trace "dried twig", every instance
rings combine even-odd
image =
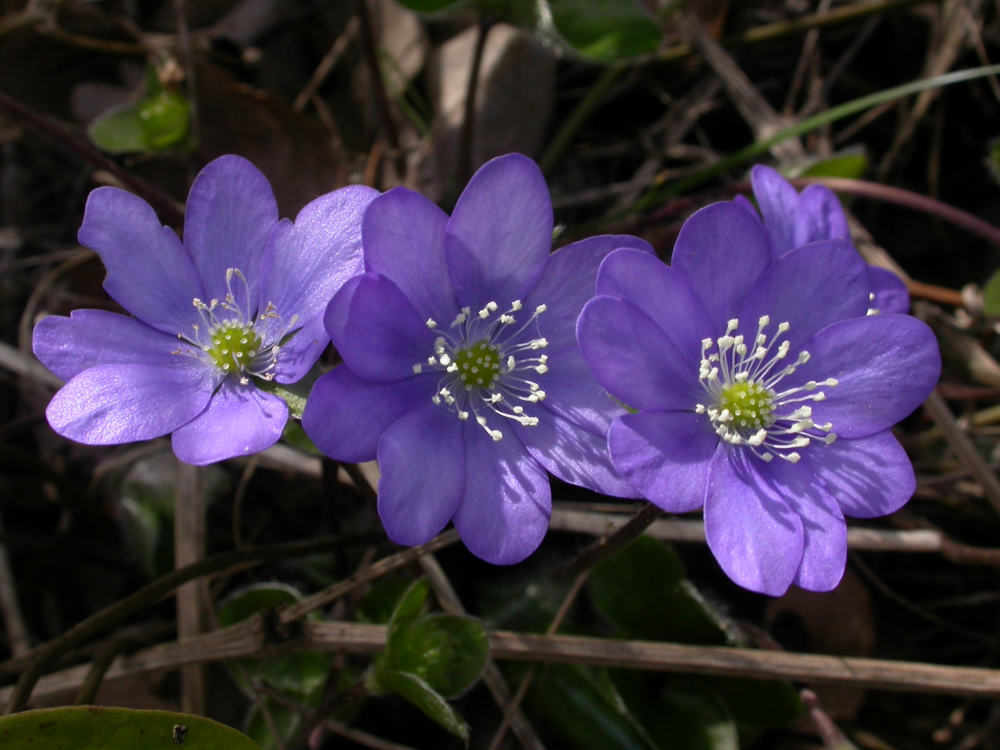
[[[477,25],[477,35],[466,90],[464,114],[459,140],[458,166],[457,170],[458,184],[463,187],[469,180],[472,174],[476,111],[476,102],[481,65],[489,32],[494,24],[492,20],[481,15]]]
[[[174,512],[174,534],[175,566],[181,568],[196,563],[205,557],[207,526],[207,504],[205,494],[203,471],[198,467],[177,460]],[[186,638],[199,634],[203,628],[203,602],[205,598],[205,581],[195,580],[178,587],[176,594],[178,638],[182,641]],[[191,665],[182,670],[181,691],[182,710],[186,713],[203,715],[205,708],[204,674],[200,665]]]
[[[565,579],[574,579],[582,573],[589,570],[600,561],[612,555],[626,546],[641,535],[662,513],[660,509],[645,501],[636,514],[627,522],[611,534],[587,548],[575,559],[555,573],[555,577]]]
[[[353,16],[317,67],[309,81],[296,98],[293,105],[294,110],[301,112],[316,93],[321,85],[340,59],[357,33],[360,25],[359,17]]]

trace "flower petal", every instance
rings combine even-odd
[[[56,393],[46,409],[46,416],[51,426],[58,434],[81,443],[93,445],[110,445],[151,439],[173,432],[205,410],[217,382],[212,371],[199,362],[191,360],[191,364],[168,368],[143,364],[117,364],[96,366],[81,372]]]
[[[910,298],[907,286],[896,274],[886,269],[875,266],[869,266],[870,282],[870,289],[873,296],[869,306],[880,313],[899,314],[905,314],[909,312],[910,306]]]
[[[523,299],[539,280],[551,248],[553,224],[551,201],[545,180],[538,166],[530,159],[519,154],[509,154],[491,160],[474,175],[458,200],[446,230],[445,251],[450,276],[460,305],[479,309],[492,300],[505,307],[515,300]]]
[[[259,295],[261,258],[270,232],[278,220],[278,209],[270,184],[264,175],[249,161],[236,155],[226,155],[213,160],[197,176],[189,193],[185,215],[184,245],[194,264],[202,283],[206,302],[212,299],[223,300],[228,292],[226,274],[228,268],[237,268],[244,274],[249,288],[248,299],[242,283],[233,282],[232,289],[238,305],[243,309],[245,304],[256,305]]]
[[[444,248],[445,230],[449,220],[447,214],[432,202],[420,194],[405,188],[394,188],[374,200],[365,213],[363,229],[366,272],[378,272],[395,283],[423,317],[433,319],[440,324],[450,324],[460,310],[448,274]]]
[[[728,576],[739,585],[752,591],[777,596],[783,594],[795,579],[803,554],[802,520],[783,498],[781,492],[769,477],[758,471],[758,460],[741,449],[720,444],[711,463],[704,514],[707,543]]]
[[[366,208],[378,194],[375,190],[362,186],[350,186],[325,195],[307,204],[298,214],[295,223],[283,221],[275,227],[268,240],[261,265],[260,311],[272,304],[279,317],[258,321],[257,327],[267,342],[278,340],[294,316],[298,316],[297,326],[302,329],[282,346],[275,374],[277,380],[284,383],[295,382],[309,370],[328,341],[322,326],[322,317],[328,303],[346,281],[362,272],[361,220]]]
[[[74,310],[70,317],[50,316],[43,319],[35,326],[32,343],[34,355],[51,371],[66,382],[86,369],[103,364],[142,364],[169,367],[182,362],[180,355],[171,353],[178,349],[177,337],[166,334],[132,317],[101,310]]]
[[[799,196],[797,211],[794,217],[794,247],[799,247],[813,242],[836,239],[851,241],[850,229],[842,206],[839,199],[833,191],[822,185],[814,184],[806,187]]]
[[[821,331],[802,346],[812,354],[809,362],[799,367],[794,376],[786,378],[788,386],[814,381],[822,382],[832,377],[839,382],[836,386],[822,388],[826,400],[814,402],[812,418],[816,424],[832,423],[834,433],[847,438],[857,438],[883,431],[912,413],[928,396],[938,381],[941,367],[940,353],[933,332],[926,324],[908,315],[883,314],[841,321]]]
[[[713,336],[715,328],[701,300],[684,276],[652,255],[631,250],[621,250],[610,255],[600,268],[596,287],[597,293],[626,300],[639,308],[654,320],[684,356],[700,361],[702,340]]]
[[[549,352],[548,372],[537,380],[546,393],[544,404],[548,409],[566,419],[590,431],[605,435],[613,420],[627,411],[597,382],[578,349],[574,347]]]
[[[640,494],[619,475],[612,464],[608,451],[608,440],[605,434],[595,433],[556,414],[543,406],[537,406],[530,413],[539,418],[538,424],[533,426],[515,425],[515,429],[534,458],[551,473],[563,481],[614,497],[637,498]]]
[[[647,315],[633,304],[613,297],[598,296],[586,304],[577,324],[577,336],[584,360],[600,385],[630,408],[668,411],[693,409],[701,393],[696,366],[697,362],[680,354],[660,327]]]
[[[670,513],[686,513],[702,507],[705,502],[710,465],[720,442],[707,416],[688,412],[644,412],[627,414],[615,421],[608,435],[608,442],[614,465],[625,479],[653,504]]]
[[[858,518],[872,518],[890,514],[902,507],[913,495],[916,485],[913,467],[904,449],[890,431],[886,430],[867,437],[856,439],[841,439],[828,446],[821,445],[803,451],[799,466],[805,464],[830,495],[834,497],[845,515]]]
[[[412,546],[426,543],[440,532],[454,515],[463,499],[465,483],[465,453],[462,435],[462,424],[451,410],[433,405],[428,401],[426,405],[406,414],[387,429],[378,444],[378,460],[381,473],[378,490],[378,511],[388,537],[398,544]]]
[[[721,202],[701,208],[685,222],[675,243],[671,264],[673,268],[683,275],[702,300],[709,315],[709,321],[720,336],[724,331],[727,321],[736,317],[751,288],[771,263],[771,256],[767,236],[760,224],[743,206],[730,202]]]
[[[810,244],[788,253],[770,266],[750,292],[738,316],[741,323],[740,331],[750,343],[756,334],[759,319],[766,315],[770,317],[771,324],[765,331],[769,341],[775,341],[776,326],[787,321],[791,327],[779,340],[789,342],[792,357],[796,357],[803,342],[825,327],[838,321],[866,316],[869,304],[869,280],[868,267],[853,246],[841,239]]]
[[[193,324],[201,321],[192,303],[195,298],[204,298],[205,294],[193,264],[173,230],[161,225],[153,209],[139,197],[118,188],[102,187],[91,192],[86,204],[84,219],[78,234],[80,243],[98,252],[107,270],[104,288],[112,298],[142,321],[171,335],[191,333]]]
[[[796,242],[796,218],[799,212],[799,195],[796,189],[774,169],[763,165],[757,165],[751,171],[751,182],[754,194],[759,206],[770,242],[772,259],[777,260],[785,254],[799,246]]]
[[[357,463],[376,459],[378,442],[382,435],[393,423],[424,402],[429,403],[438,378],[433,374],[413,377],[394,383],[376,383],[358,377],[345,365],[340,365],[317,380],[307,401],[302,419],[302,427],[320,450],[335,460]]]
[[[464,543],[474,555],[495,565],[515,564],[525,559],[538,547],[545,535],[551,514],[551,492],[547,475],[517,436],[509,430],[501,441],[493,441],[478,424],[470,420],[463,423],[466,468],[465,495],[452,520]]]
[[[393,282],[376,273],[367,273],[350,279],[336,295],[328,307],[324,318],[326,329],[339,353],[354,373],[366,379],[382,382],[394,382],[414,375],[414,364],[424,363],[434,352],[435,333],[425,325],[420,314]]]
[[[255,454],[278,442],[287,421],[288,407],[283,399],[260,390],[252,383],[242,385],[237,377],[231,375],[225,379],[203,412],[173,433],[172,444],[175,455],[184,462],[196,465],[205,465],[235,457]]]

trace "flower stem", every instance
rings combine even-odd
[[[175,569],[199,562],[205,558],[206,544],[206,502],[203,469],[178,461],[176,478],[174,543],[175,549]],[[182,640],[200,634],[204,628],[203,606],[207,593],[204,580],[196,580],[179,587],[176,593],[178,639]],[[205,708],[204,672],[201,664],[193,664],[183,668],[181,676],[181,696],[182,712],[204,716]]]

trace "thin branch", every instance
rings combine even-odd
[[[380,123],[383,136],[392,152],[391,156],[397,160],[397,165],[402,175],[402,168],[399,133],[392,115],[389,99],[379,59],[375,33],[367,0],[356,0],[357,13],[360,23],[360,32],[361,48],[367,64],[371,78],[375,106]]]
[[[472,172],[476,111],[476,102],[481,65],[489,32],[494,24],[492,20],[480,15],[477,27],[477,35],[466,92],[464,116],[460,133],[458,160],[458,185],[464,187],[471,177]]]
[[[121,639],[113,639],[104,644],[95,655],[85,679],[75,700],[75,705],[88,705],[92,704],[97,693],[109,668],[116,658],[134,647],[136,642],[132,639],[123,638]]]
[[[353,16],[317,67],[309,81],[296,98],[292,108],[299,112],[303,110],[309,101],[316,93],[321,85],[340,59],[357,33],[360,25],[358,16]]]
[[[65,146],[97,168],[108,171],[133,192],[148,202],[161,216],[166,223],[176,227],[183,226],[183,209],[171,198],[157,188],[127,171],[92,147],[80,141],[63,127],[16,101],[0,91],[0,108],[20,119],[38,131]]]
[[[662,513],[660,509],[648,502],[644,502],[638,512],[626,523],[614,532],[587,548],[575,559],[555,573],[555,577],[563,579],[574,579],[584,572],[589,570],[600,561],[618,552],[645,532],[649,527]]]

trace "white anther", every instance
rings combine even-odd
[[[826,436],[823,439],[826,444],[829,445],[835,442],[838,437],[837,433],[831,433]]]
[[[535,315],[539,315],[547,311],[547,305],[543,304],[537,306],[535,311]]]
[[[420,364],[414,364],[413,366],[413,370],[414,374],[421,374],[422,370],[422,365]]]
[[[738,328],[739,324],[738,319],[730,319],[727,324],[726,334],[727,335]]]
[[[463,421],[467,420],[469,416],[469,412],[461,410],[457,412],[458,419]]]
[[[437,327],[437,323],[432,319],[434,318],[429,318],[426,322],[426,326],[430,329],[434,329]]]
[[[759,323],[759,328],[763,328],[769,325],[770,319],[768,315],[764,315],[759,318],[758,324]]]
[[[522,302],[519,300],[514,300],[510,308],[514,311],[518,311],[523,308],[522,307]]]
[[[779,323],[778,330],[779,333],[783,333],[787,332],[790,328],[790,324],[787,322]]]

